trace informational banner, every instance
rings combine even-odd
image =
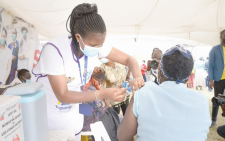
[[[23,125],[21,108],[20,97],[18,96],[12,96],[4,95],[0,97],[0,141],[24,141],[24,136]]]
[[[37,62],[40,54],[41,47],[40,43],[38,39],[38,33],[37,33],[32,25],[26,22],[21,19],[14,16],[10,13],[0,7],[0,61],[0,85],[7,85],[11,83],[17,76],[19,70],[24,69],[31,71]]]

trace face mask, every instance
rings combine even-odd
[[[1,37],[0,42],[1,45],[4,45],[5,43],[5,38]]]
[[[105,64],[106,63],[108,63],[109,59],[105,58],[100,59],[101,62]]]
[[[15,42],[16,38],[16,35],[14,34],[12,36],[12,38]]]
[[[99,52],[101,48],[99,47],[100,48],[92,47],[85,45],[82,39],[80,35],[79,35],[81,39],[82,43],[83,42],[84,46],[84,51],[81,47],[81,46],[80,44],[80,49],[86,56],[91,57],[98,55]]]
[[[27,33],[26,32],[24,29],[23,34],[24,38],[25,37]]]
[[[23,76],[23,78],[27,81],[22,83],[31,83],[31,80],[25,79]]]

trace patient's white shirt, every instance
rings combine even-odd
[[[134,96],[133,112],[137,119],[138,124],[136,141],[205,141],[207,138],[207,136],[211,122],[209,110],[209,106],[208,99],[203,94],[186,88],[185,84],[176,84],[175,81],[166,81],[158,86],[153,82],[147,82],[143,88],[137,91]]]

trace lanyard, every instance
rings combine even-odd
[[[81,82],[83,87],[83,92],[85,89],[86,84],[87,72],[87,68],[88,60],[88,56],[84,55],[85,56],[84,69],[84,85],[83,83],[81,71],[80,61],[79,60],[77,48],[76,48],[74,44],[74,48],[77,53],[75,53],[78,63],[78,67],[79,69]]]

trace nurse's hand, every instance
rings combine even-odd
[[[145,84],[143,77],[139,77],[141,78],[134,78],[131,83],[132,93],[134,96],[135,91],[143,87]]]
[[[126,94],[126,90],[128,89],[124,88],[106,88],[108,89],[101,90],[102,94],[104,95],[103,97],[107,98],[116,102],[120,102],[124,101]]]

